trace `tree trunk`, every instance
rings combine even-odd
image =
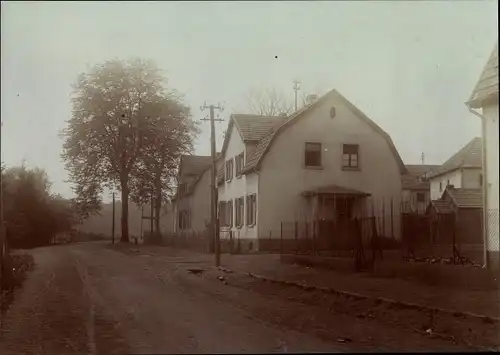
[[[155,227],[156,237],[160,237],[161,233],[160,228],[160,220],[161,208],[162,196],[161,175],[161,171],[156,173],[155,180],[155,201],[154,205],[155,209]]]
[[[129,243],[128,215],[128,200],[129,196],[128,181],[127,179],[121,179],[121,202],[122,206],[121,215],[121,235],[120,242]]]

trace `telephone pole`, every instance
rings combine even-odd
[[[207,105],[206,102],[200,108],[201,112],[209,108],[209,118],[202,119],[202,121],[210,121],[211,137],[211,156],[212,160],[211,179],[211,201],[210,205],[211,219],[210,227],[212,240],[214,244],[215,262],[216,267],[220,267],[220,240],[217,212],[218,198],[216,176],[216,150],[215,127],[215,121],[220,122],[224,120],[220,118],[215,119],[215,110],[223,111],[224,109],[220,104],[216,105]]]
[[[115,244],[115,192],[112,192],[112,244]]]
[[[296,79],[296,80],[293,81],[293,89],[295,93],[295,110],[296,112],[298,108],[297,95],[297,94],[300,89],[300,81]]]

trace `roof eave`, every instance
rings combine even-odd
[[[465,103],[467,107],[477,109],[479,109],[489,104],[493,103],[498,102],[499,98],[499,92],[497,91],[484,96],[473,99]]]

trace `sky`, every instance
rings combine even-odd
[[[498,1],[361,1],[191,2],[1,2],[1,159],[8,166],[24,164],[45,168],[53,183],[52,190],[67,197],[73,196],[61,156],[62,141],[59,135],[71,113],[71,87],[78,75],[92,66],[114,58],[126,59],[136,57],[154,60],[169,78],[169,87],[183,93],[185,102],[192,108],[193,119],[200,120],[207,115],[199,109],[203,103],[222,103],[225,109],[220,115],[226,122],[217,123],[218,148],[221,144],[230,113],[247,112],[247,95],[250,90],[275,88],[293,100],[293,79],[301,80],[301,93],[324,93],[335,88],[390,134],[405,164],[420,164],[423,151],[426,164],[440,164],[475,136],[480,136],[480,121],[464,106],[498,39]],[[201,122],[202,131],[195,145],[195,154],[210,155],[209,123]]]

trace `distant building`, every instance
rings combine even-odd
[[[401,175],[402,183],[402,199],[401,208],[403,213],[413,213],[424,214],[431,200],[430,193],[430,182],[428,179],[428,174],[432,173],[433,170],[439,168],[439,165],[422,165],[406,165],[407,172],[408,173]]]
[[[479,137],[473,139],[440,166],[432,171],[429,177],[430,185],[430,194],[431,200],[439,200],[449,184],[456,188],[479,189],[482,185],[482,166],[481,159],[482,141]]]

